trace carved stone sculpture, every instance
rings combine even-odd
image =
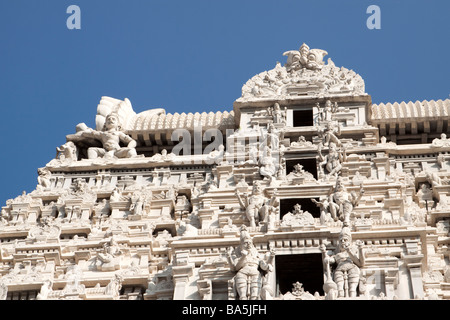
[[[342,181],[342,178],[339,177],[336,181],[336,185],[334,191],[330,196],[330,210],[332,217],[336,220],[338,217],[345,222],[349,223],[351,214],[353,210],[354,206],[356,206],[364,193],[364,190],[361,184],[359,195],[356,194],[356,192],[348,192]]]
[[[119,116],[113,112],[106,117],[103,130],[99,131],[88,128],[80,131],[75,134],[66,136],[68,141],[82,141],[86,139],[94,139],[100,141],[103,147],[92,147],[88,148],[87,153],[89,159],[104,158],[130,158],[137,155],[135,147],[136,147],[136,141],[121,131],[120,129]],[[126,143],[126,147],[121,147],[120,142]]]
[[[98,252],[97,259],[99,263],[97,267],[100,271],[112,271],[120,269],[120,256],[122,252],[113,236],[109,243],[105,243],[103,247],[103,252]]]
[[[355,250],[354,246],[352,246],[352,238],[350,229],[346,223],[340,232],[339,241],[335,254],[331,255],[324,255],[324,263],[327,270],[332,269],[331,266],[336,265],[333,272],[333,279],[337,286],[338,293],[338,297],[357,297],[357,288],[361,280],[360,269],[359,267],[363,266],[365,261],[365,255],[363,249],[363,244],[360,240],[357,243],[358,250]]]
[[[271,251],[267,260],[262,258],[253,243],[253,241],[244,224],[240,230],[240,246],[233,250],[231,247],[227,253],[228,262],[232,270],[236,271],[236,274],[234,278],[234,288],[236,291],[239,300],[257,300],[261,299],[264,277],[266,273],[271,271],[273,267],[272,265],[275,254],[275,251]]]
[[[328,154],[324,156],[322,153],[322,145],[319,145],[318,150],[319,169],[321,174],[327,174],[331,176],[335,176],[340,173],[340,171],[342,168],[342,162],[344,162],[346,157],[345,149],[342,151],[338,151],[334,143],[329,143],[329,150]]]
[[[284,56],[288,56],[288,59],[286,63],[286,69],[289,71],[294,70],[298,70],[302,68],[306,68],[312,70],[320,69],[324,66],[323,57],[328,54],[325,50],[317,49],[310,49],[309,46],[303,43],[298,51],[293,50],[289,51],[283,53]]]
[[[251,195],[246,194],[245,192],[242,196],[238,190],[236,190],[236,195],[242,208],[245,208],[246,216],[250,223],[250,227],[255,227],[259,222],[266,221],[267,216],[270,211],[271,206],[277,206],[276,200],[273,196],[269,201],[264,195],[261,186],[259,182],[255,182],[253,186]]]
[[[49,189],[51,185],[51,181],[50,179],[52,175],[50,171],[47,167],[43,167],[38,169],[38,187],[37,189],[44,191]]]
[[[286,124],[286,118],[287,116],[286,111],[286,107],[285,110],[281,110],[281,108],[279,104],[277,103],[275,103],[273,107],[272,113],[273,121],[274,124]]]
[[[314,219],[312,215],[307,211],[303,211],[301,208],[301,205],[297,204],[294,206],[294,210],[293,212],[289,212],[284,215],[282,219],[281,225],[284,226],[297,226],[314,225]]]
[[[273,179],[276,172],[276,167],[274,159],[272,156],[272,150],[270,147],[266,146],[263,154],[260,158],[259,163],[260,161],[260,174],[266,179],[272,180]]]

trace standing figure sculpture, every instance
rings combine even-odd
[[[242,208],[245,208],[246,216],[250,223],[250,227],[255,227],[259,222],[266,221],[268,214],[273,206],[277,206],[276,199],[277,198],[273,197],[269,200],[265,197],[260,183],[258,181],[254,182],[251,195],[244,193],[242,197],[238,190],[236,190],[236,195]]]
[[[271,250],[266,259],[262,258],[253,243],[252,239],[244,224],[240,230],[240,245],[235,249],[230,248],[227,254],[228,262],[232,270],[237,272],[233,279],[233,286],[238,296],[239,300],[258,300],[265,296],[263,290],[264,280],[268,272],[272,271],[273,267],[273,260],[275,255],[275,251]]]
[[[323,249],[324,257],[324,266],[328,271],[332,269],[331,266],[336,265],[333,274],[333,279],[336,284],[338,293],[338,297],[348,297],[352,298],[357,296],[357,289],[361,279],[360,268],[364,265],[365,259],[363,248],[363,242],[358,240],[356,244],[358,248],[357,251],[354,245],[352,247],[352,238],[350,229],[345,222],[341,231],[337,248],[335,254],[330,256],[325,253],[325,249]],[[327,279],[328,284],[332,279]]]
[[[99,157],[110,158],[130,158],[137,155],[135,148],[137,144],[136,141],[122,131],[119,121],[119,117],[117,113],[113,112],[106,117],[103,129],[99,131],[88,128],[80,131],[75,134],[67,136],[67,140],[76,141],[81,141],[84,139],[92,139],[99,140],[102,144],[102,148],[96,147],[89,147],[87,151],[87,155],[89,159],[95,159]],[[126,144],[126,147],[120,147],[121,142]]]
[[[279,104],[275,102],[272,113],[273,119],[273,123],[276,124],[286,124],[286,106],[283,112],[283,109],[282,111]]]
[[[350,216],[354,208],[359,202],[364,193],[364,190],[361,183],[359,194],[358,196],[355,191],[349,193],[343,183],[341,178],[339,177],[336,182],[336,185],[334,191],[330,196],[329,203],[329,207],[332,217],[336,220],[339,218],[345,222],[349,224],[350,220]]]
[[[338,105],[336,101],[333,106],[332,102],[329,100],[327,100],[324,107],[322,108],[321,108],[319,103],[316,103],[316,106],[319,111],[319,120],[322,122],[328,122],[333,120],[332,115],[337,112],[338,108]]]

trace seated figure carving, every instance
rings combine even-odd
[[[103,271],[112,271],[120,269],[120,256],[122,252],[114,238],[111,238],[110,242],[104,244],[103,248],[103,252],[98,253],[97,258],[97,266],[98,270]]]
[[[135,148],[137,144],[136,141],[122,131],[119,121],[119,117],[117,113],[113,112],[106,117],[102,131],[95,130],[91,128],[86,128],[72,135],[67,135],[67,140],[76,142],[90,139],[94,139],[100,141],[103,147],[89,147],[87,151],[88,159],[104,158],[108,159],[117,158],[128,158],[135,157],[137,154]],[[126,144],[126,147],[121,147],[120,142]]]

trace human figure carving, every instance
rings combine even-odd
[[[101,264],[99,267],[101,271],[111,271],[116,270],[120,268],[120,263],[119,259],[122,252],[113,236],[108,243],[103,244],[103,252],[97,253],[97,258]]]
[[[135,140],[121,131],[118,114],[113,112],[106,117],[103,129],[99,131],[88,128],[80,131],[73,135],[67,135],[67,140],[80,141],[85,138],[89,138],[99,140],[102,144],[102,148],[96,147],[92,147],[88,148],[87,153],[89,159],[95,159],[99,157],[112,159],[113,158],[130,158],[137,155],[135,148],[137,144]],[[126,147],[121,147],[120,142],[127,144]]]
[[[280,106],[277,102],[276,104],[275,102],[272,113],[273,119],[273,123],[278,124],[286,124],[286,107],[284,111],[282,111]]]
[[[324,129],[323,127],[319,133],[322,137],[323,141],[323,145],[326,146],[333,142],[336,146],[340,147],[342,144],[338,137],[336,137],[341,135],[341,127],[339,124],[335,124],[334,121],[326,121]]]
[[[336,101],[333,106],[332,102],[329,100],[327,100],[324,107],[322,108],[321,108],[319,103],[316,103],[316,106],[319,110],[319,120],[328,122],[332,121],[332,115],[337,112],[338,108],[338,105]]]
[[[323,145],[319,144],[318,151],[319,159],[318,157],[319,163],[319,168],[322,174],[325,168],[328,175],[337,176],[342,168],[342,164],[346,159],[346,153],[345,149],[338,151],[334,143],[329,143],[329,153],[325,157],[322,153],[322,146]]]
[[[264,152],[264,154],[260,157],[259,161],[261,166],[260,169],[260,174],[266,179],[272,180],[273,179],[276,172],[276,168],[274,160],[272,156],[272,150],[270,147],[266,146]]]
[[[338,297],[357,297],[357,287],[361,279],[360,274],[360,267],[364,265],[365,259],[363,248],[363,241],[357,241],[356,244],[359,250],[355,250],[354,246],[352,246],[352,238],[350,229],[345,222],[339,237],[339,242],[335,254],[330,256],[325,254],[324,263],[326,268],[331,268],[332,265],[336,265],[333,275],[333,279],[337,286],[338,293]]]
[[[273,269],[273,261],[275,254],[275,250],[271,249],[270,253],[266,259],[262,258],[253,243],[252,239],[244,224],[240,229],[240,245],[235,249],[230,248],[227,253],[228,262],[233,271],[237,272],[234,278],[234,287],[237,293],[239,300],[257,300],[261,299],[262,290],[265,275]]]
[[[256,227],[257,223],[262,221],[266,221],[270,208],[270,206],[276,206],[276,198],[272,197],[269,202],[265,196],[264,196],[262,188],[259,182],[257,181],[253,183],[252,193],[250,196],[245,192],[242,196],[237,189],[236,191],[236,195],[242,208],[245,208],[246,216],[250,223],[250,227]]]
[[[327,222],[331,220],[331,215],[329,211],[330,204],[328,200],[326,198],[321,201],[318,201],[312,198],[311,201],[316,204],[316,206],[320,208],[320,218],[321,224],[325,224]]]
[[[51,184],[51,180],[50,180],[52,175],[50,171],[47,167],[43,167],[38,169],[38,188],[46,190],[44,189],[46,189],[50,188]]]
[[[329,203],[330,201],[330,210],[332,217],[336,220],[339,218],[345,222],[343,223],[349,223],[351,213],[353,209],[359,202],[364,193],[364,190],[361,183],[359,194],[358,196],[355,191],[349,193],[343,183],[341,178],[339,177],[336,182],[336,185],[334,191],[330,196]]]

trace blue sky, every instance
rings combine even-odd
[[[285,63],[284,51],[296,49],[304,42],[312,48],[325,49],[336,65],[352,69],[362,76],[374,103],[445,99],[449,97],[450,54],[450,0],[399,1],[333,0],[311,1],[289,0],[270,1],[262,0],[193,0],[189,1],[145,0],[0,0],[0,106],[3,120],[0,129],[1,167],[0,204],[24,191],[31,192],[37,185],[37,168],[45,166],[55,155],[55,148],[65,142],[65,135],[75,132],[75,126],[82,121],[93,128],[97,105],[102,95],[130,99],[136,112],[162,106],[168,112],[202,112],[232,110],[233,101],[240,97],[242,85],[255,74],[273,68],[277,61]],[[68,5],[78,5],[81,10],[81,30],[69,30],[66,26]],[[378,5],[381,10],[381,30],[371,30],[366,27],[368,5]]]

